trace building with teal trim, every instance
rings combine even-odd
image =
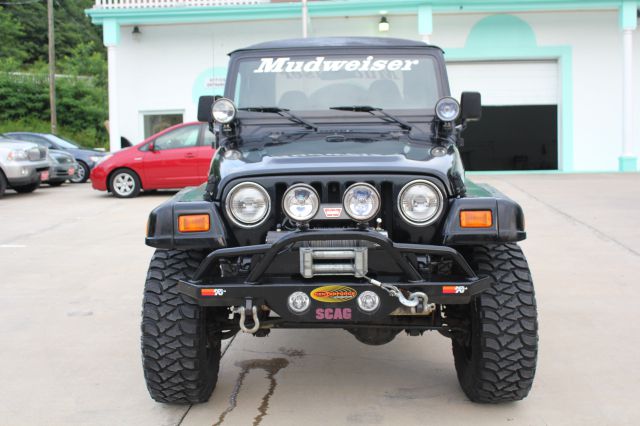
[[[344,0],[308,1],[305,11],[301,2],[257,0],[97,0],[94,7],[86,11],[94,23],[103,26],[104,42],[108,48],[110,137],[112,149],[118,149],[121,136],[137,142],[166,125],[195,119],[198,96],[219,93],[223,90],[229,51],[266,40],[302,37],[304,31],[310,37],[333,36],[385,36],[421,40],[443,47],[447,59],[453,97],[467,89],[483,93],[484,121],[469,127],[463,152],[470,170],[556,170],[564,172],[611,171],[637,171],[640,151],[640,36],[637,30],[639,1],[633,0],[385,0]],[[382,16],[390,23],[388,31],[380,32]]]

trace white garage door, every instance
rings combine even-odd
[[[482,93],[482,105],[491,106],[524,105],[558,105],[559,93],[558,64],[554,61],[494,61],[492,62],[448,62],[447,66],[452,96],[459,100],[462,91],[476,91]]]

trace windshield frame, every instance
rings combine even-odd
[[[386,47],[322,47],[306,49],[292,48],[239,51],[232,54],[226,81],[224,95],[229,99],[234,99],[240,64],[245,60],[256,60],[266,56],[275,58],[280,57],[295,57],[351,55],[393,55],[404,54],[418,56],[422,55],[431,57],[434,62],[436,73],[437,85],[440,97],[451,96],[442,51],[438,48],[425,45],[424,47],[396,47],[392,48]],[[361,113],[351,113],[333,110],[319,110],[313,111],[293,110],[295,114],[312,120],[310,121],[327,119],[343,123],[350,121],[359,122],[380,121]],[[420,109],[383,109],[387,112],[410,121],[430,122],[435,115],[435,104],[434,108]],[[238,118],[260,119],[265,118],[265,114],[255,113],[244,111],[238,111]],[[375,107],[384,107],[377,105],[371,105]]]

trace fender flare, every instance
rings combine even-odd
[[[217,204],[204,200],[204,185],[194,188],[186,188],[151,211],[147,225],[147,232],[145,240],[145,244],[152,247],[163,249],[177,249],[181,250],[202,249],[213,250],[227,246],[228,236],[225,225],[219,213]],[[210,219],[210,229],[206,232],[198,232],[180,233],[177,228],[179,216],[187,214],[208,214]]]

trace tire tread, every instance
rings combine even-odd
[[[206,326],[203,321],[204,309],[197,305],[193,299],[178,292],[177,287],[178,280],[185,278],[197,268],[203,256],[196,252],[171,250],[157,250],[152,258],[147,276],[143,300],[142,337],[141,342],[144,374],[151,397],[158,402],[185,404],[204,402],[208,400],[216,384],[220,358],[220,341],[215,342],[213,365],[208,365],[204,352],[202,333],[206,333]]]

